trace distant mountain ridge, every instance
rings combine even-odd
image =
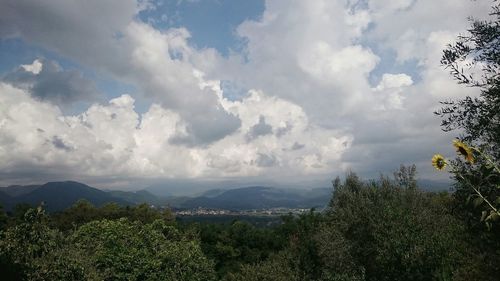
[[[123,205],[133,205],[144,203],[160,206],[169,206],[176,209],[210,208],[214,209],[241,210],[275,208],[321,208],[327,205],[332,195],[332,188],[295,189],[288,189],[260,186],[252,186],[232,189],[224,188],[211,189],[190,197],[186,196],[173,197],[161,196],[148,190],[128,191],[120,191],[114,190],[106,191],[73,181],[65,181],[61,182],[51,182],[41,185],[32,185],[22,186],[16,185],[5,187],[0,187],[0,203],[5,210],[11,210],[16,204],[25,203],[35,206],[43,201],[49,211],[59,211],[69,207],[80,199],[86,199],[97,207],[109,202],[113,202]],[[420,181],[423,190],[436,191],[449,189],[449,182]]]
[[[69,207],[77,201],[81,199],[87,200],[96,206],[100,206],[109,202],[113,202],[124,205],[129,205],[131,203],[120,198],[116,198],[104,191],[78,182],[70,181],[65,181],[63,182],[51,182],[35,187],[28,193],[21,192],[16,196],[10,196],[10,198],[0,198],[0,202],[6,209],[10,209],[17,204],[24,203],[34,206],[38,205],[43,201],[48,211],[59,211]],[[26,190],[26,186],[15,187]]]
[[[36,189],[40,187],[42,185],[27,185],[23,186],[19,185],[12,185],[10,186],[4,187],[0,187],[0,192],[3,192],[9,195],[10,196],[15,197],[29,193]]]
[[[118,198],[134,204],[148,203],[155,205],[162,205],[166,204],[166,197],[157,196],[146,190],[130,191],[109,190],[108,193],[115,198]]]
[[[2,206],[3,210],[11,210],[14,205],[13,198],[9,195],[6,193],[2,191],[0,191],[0,203]]]
[[[301,208],[322,207],[326,205],[331,195],[331,189],[325,188],[320,188],[309,190],[290,190],[260,186],[255,186],[232,189],[215,189],[204,192],[200,196],[190,197],[164,197],[155,195],[146,190],[132,191],[119,191],[115,190],[105,191],[74,181],[65,181],[61,182],[51,182],[41,185],[19,186],[0,187],[0,204],[7,210],[11,210],[16,204],[25,203],[35,206],[43,202],[49,211],[59,211],[69,207],[80,199],[85,199],[97,207],[109,202],[113,202],[123,205],[134,205],[142,203],[146,203],[161,206],[167,205],[179,209],[205,208],[239,210],[275,208],[281,207],[288,208]]]
[[[270,187],[256,186],[248,187],[226,190],[218,190],[206,193],[202,196],[186,200],[177,207],[185,209],[201,208],[207,208],[237,210],[262,209],[273,208],[303,208],[324,207],[330,199],[331,193],[331,189],[317,189],[313,194],[313,196],[309,196],[307,192],[296,190],[287,190]]]

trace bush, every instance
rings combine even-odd
[[[146,225],[138,221],[132,222],[124,218],[117,220],[97,220],[84,224],[74,231],[65,234],[48,226],[48,219],[41,207],[26,211],[24,222],[10,228],[3,233],[0,242],[0,262],[2,277],[8,280],[180,280],[215,280],[214,264],[204,256],[198,241],[186,237],[174,227],[159,219]]]
[[[325,223],[321,227],[316,237],[322,259],[325,276],[335,276],[349,271],[354,276],[366,276],[366,280],[420,280],[451,279],[455,271],[461,267],[465,261],[467,250],[463,239],[467,236],[462,223],[453,217],[442,202],[451,200],[447,194],[436,194],[426,193],[414,188],[403,187],[383,176],[379,181],[366,183],[361,181],[355,174],[349,174],[343,184],[337,181],[333,198],[330,204]]]

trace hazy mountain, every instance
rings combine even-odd
[[[421,179],[417,180],[418,187],[422,189],[422,190],[436,192],[445,191],[449,191],[452,189],[453,183],[451,180],[439,180],[441,181],[436,180]]]
[[[124,200],[131,203],[137,204],[146,203],[156,205],[164,205],[166,201],[166,197],[157,196],[146,190],[132,191],[123,191],[113,190],[111,191],[107,191],[112,197]]]
[[[196,197],[206,197],[211,198],[216,197],[227,191],[226,189],[212,189],[204,192],[199,196]]]
[[[4,192],[0,191],[0,205],[2,206],[3,210],[10,210],[13,206],[13,198]]]
[[[71,181],[51,182],[41,185],[21,186],[12,186],[0,189],[0,203],[8,210],[20,203],[26,203],[35,206],[43,201],[49,211],[57,211],[67,208],[80,199],[85,199],[97,206],[110,202],[126,205],[145,203],[157,205],[168,205],[175,208],[188,209],[201,207],[208,208],[236,210],[273,208],[279,207],[292,208],[301,208],[322,207],[327,204],[331,196],[332,188],[317,188],[308,190],[275,188],[259,186],[255,186],[233,189],[218,188],[199,193],[199,197],[195,195],[191,197],[184,196],[168,197],[155,195],[147,190],[131,191],[105,191],[80,183]],[[2,191],[7,189],[8,193]]]
[[[19,185],[13,185],[5,187],[0,187],[0,191],[5,193],[12,197],[15,197],[30,193],[31,192],[40,187],[42,185],[27,185],[23,186]]]
[[[310,194],[305,191],[289,190],[267,187],[256,186],[227,190],[218,190],[206,193],[207,195],[186,200],[180,207],[188,209],[202,207],[207,208],[228,209],[233,210],[258,209],[284,207],[289,208],[300,208],[323,207],[328,203],[331,193],[331,189],[324,189],[316,190]]]
[[[27,203],[34,206],[39,205],[43,200],[48,211],[55,211],[62,210],[70,206],[80,199],[85,199],[97,206],[103,205],[104,203],[113,202],[125,205],[131,203],[123,199],[114,197],[107,192],[89,186],[84,184],[72,181],[66,181],[64,182],[50,182],[40,186],[28,193],[14,197],[8,197],[0,198],[2,205],[9,206],[9,209],[15,205],[21,203]]]
[[[157,196],[166,197],[196,197],[201,195],[205,192],[217,189],[228,189],[233,188],[238,185],[236,183],[232,184],[233,185],[223,182],[218,182],[214,183],[208,182],[195,182],[183,181],[180,180],[176,181],[168,181],[148,186],[144,189]]]

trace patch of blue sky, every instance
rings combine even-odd
[[[360,41],[355,43],[360,44],[365,47],[370,49],[373,53],[379,57],[380,59],[374,69],[370,72],[368,80],[373,87],[377,86],[381,80],[383,75],[387,73],[392,74],[399,74],[403,73],[410,76],[415,84],[422,80],[421,73],[422,69],[416,59],[407,60],[402,62],[397,60],[397,55],[395,50],[385,47],[379,42],[374,41],[370,36],[363,36]],[[368,33],[373,26],[369,26],[365,33]]]
[[[236,27],[246,20],[255,20],[260,18],[265,8],[264,0],[178,0],[158,1],[155,2],[155,8],[141,12],[139,16],[142,21],[147,22],[159,29],[163,30],[171,28],[185,27],[191,34],[189,41],[195,48],[214,48],[224,56],[229,55],[231,51],[240,51],[244,45],[244,41],[236,35]]]
[[[378,85],[382,78],[383,74],[389,73],[390,74],[399,74],[403,73],[410,76],[415,84],[423,80],[420,74],[421,70],[417,60],[413,59],[402,62],[397,61],[397,55],[395,51],[384,46],[380,42],[376,42],[370,33],[375,27],[375,25],[372,21],[364,31],[364,35],[360,37],[359,41],[353,43],[359,44],[369,49],[381,59],[373,70],[369,73],[369,82],[374,87]],[[364,10],[369,8],[367,0],[359,0],[353,7],[355,9]],[[414,5],[416,1],[412,1],[410,5],[403,10],[409,9]]]
[[[135,111],[140,114],[144,113],[148,111],[153,101],[142,94],[138,88],[134,85],[121,82],[116,80],[110,79],[106,79],[100,78],[96,76],[95,81],[98,89],[106,94],[107,99],[111,99],[119,97],[125,94],[127,94],[133,97],[135,101],[134,106]]]
[[[248,89],[242,87],[236,83],[233,82],[229,80],[222,80],[220,83],[221,88],[223,92],[223,96],[229,100],[232,101],[240,101],[248,95]]]
[[[54,52],[37,46],[28,44],[23,40],[18,38],[0,39],[0,75],[14,70],[23,64],[30,64],[37,59],[45,59],[57,62],[64,70],[72,69],[76,69],[87,75],[90,71],[79,64],[62,56],[61,56]]]
[[[0,39],[0,75],[3,75],[13,70],[18,68],[22,64],[30,64],[37,58],[42,57],[46,57],[50,56],[48,52],[40,48],[35,47],[26,44],[23,40],[15,38],[8,39]]]
[[[376,55],[380,57],[380,61],[370,73],[369,77],[369,81],[372,86],[377,86],[381,80],[383,75],[387,73],[392,74],[400,74],[402,73],[410,76],[414,84],[418,83],[422,80],[421,73],[422,70],[417,60],[415,59],[407,60],[403,62],[398,62],[396,52],[391,49],[380,49],[376,48],[372,50]]]

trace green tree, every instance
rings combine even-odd
[[[87,279],[96,280],[213,280],[215,276],[212,262],[205,257],[197,241],[185,239],[177,229],[161,220],[157,220],[149,224],[143,224],[138,221],[132,222],[123,218],[118,220],[111,220],[93,221],[82,226],[69,238],[76,251],[82,256],[87,267]]]
[[[50,227],[49,220],[42,207],[30,209],[25,213],[23,221],[0,233],[0,269],[2,280],[180,280],[215,280],[215,273],[212,262],[205,257],[197,240],[186,236],[173,226],[168,224],[163,220],[156,220],[147,224],[137,220],[132,222],[126,218],[115,220],[94,220],[64,232]],[[78,206],[90,207],[81,201]]]
[[[0,231],[4,230],[7,226],[8,221],[8,217],[6,213],[4,212],[3,207],[4,206],[0,205]]]
[[[224,277],[223,281],[301,281],[305,280],[298,275],[300,274],[296,269],[298,266],[292,256],[286,251],[284,251],[272,256],[268,260],[252,264],[243,264],[240,271],[236,273],[230,273]]]
[[[162,220],[171,224],[175,223],[175,217],[169,209],[164,209],[162,210],[154,208],[146,204],[142,204],[135,206],[121,206],[115,203],[108,203],[98,208],[94,206],[87,200],[83,199],[79,200],[69,208],[61,212],[55,214],[51,216],[52,225],[61,230],[67,230],[75,228],[91,221],[104,219],[115,220],[122,218],[127,218],[132,221],[139,221],[145,224],[150,223],[156,220]]]
[[[87,200],[81,199],[76,202],[70,207],[59,213],[52,216],[51,220],[53,225],[55,225],[58,229],[65,230],[71,229],[83,224],[89,222],[98,218],[98,214],[97,209],[94,205]]]
[[[398,182],[399,186],[411,189],[416,189],[417,187],[416,174],[416,166],[414,165],[408,166],[408,167],[404,165],[400,165],[400,169],[394,173],[394,177],[397,182]]]
[[[316,280],[320,277],[322,264],[320,260],[317,242],[313,237],[317,233],[318,229],[324,218],[321,214],[312,209],[308,212],[298,216],[290,215],[282,217],[283,223],[277,230],[281,237],[285,237],[287,243],[287,248],[288,256],[292,257],[295,262],[296,267],[300,269],[300,275],[302,279]]]
[[[268,258],[271,254],[284,248],[286,241],[283,241],[280,236],[277,236],[274,230],[266,228],[258,228],[245,221],[235,220],[229,224],[203,224],[195,226],[199,229],[199,234],[202,244],[203,252],[210,258],[214,260],[218,276],[221,278],[231,272],[237,272],[242,264],[252,264],[260,262]]]
[[[20,223],[24,221],[25,214],[29,209],[33,208],[30,204],[24,203],[20,203],[15,205],[12,211],[12,215],[13,223]]]
[[[446,205],[438,204],[442,199],[436,200],[437,195],[420,191],[384,177],[378,181],[364,182],[351,172],[343,183],[337,179],[333,197],[326,215],[325,221],[319,229],[315,238],[318,244],[319,254],[322,265],[322,278],[329,280],[432,280],[457,278],[461,274],[457,271],[466,263],[468,250],[465,241],[466,234],[461,223],[451,215]]]
[[[85,280],[82,266],[78,262],[78,258],[67,251],[65,239],[61,232],[49,228],[47,224],[47,217],[43,209],[40,206],[38,209],[28,209],[24,216],[23,222],[9,228],[2,236],[0,243],[0,271],[4,280]]]

